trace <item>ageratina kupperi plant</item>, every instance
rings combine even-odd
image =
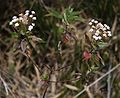
[[[20,47],[23,52],[25,52],[27,46],[22,45],[27,42],[27,44],[31,44],[30,41],[31,38],[35,39],[33,40],[38,40],[40,41],[41,39],[36,37],[32,32],[33,29],[35,25],[36,16],[35,15],[35,11],[26,10],[25,13],[22,13],[17,16],[13,16],[11,21],[10,21],[9,25],[13,26],[14,29],[18,36],[19,38],[21,35],[24,36],[21,41]],[[92,54],[93,52],[102,48],[106,47],[109,39],[112,35],[111,31],[109,26],[98,21],[94,19],[93,19],[89,22],[89,26],[90,28],[88,32],[89,33],[91,33],[91,37],[90,42],[89,42],[91,46],[91,50],[83,52],[83,57],[85,61],[89,60],[92,56]],[[67,30],[71,27],[70,26],[74,21],[79,20],[79,16],[78,18],[79,13],[78,12],[74,12],[72,8],[67,8],[62,15],[54,11],[51,14],[61,20],[63,24],[64,32],[62,41],[59,41],[58,44],[58,49],[60,52],[61,55],[62,47],[61,43],[63,42],[65,43],[71,39],[75,40],[77,44],[77,39],[74,34]],[[32,60],[30,56],[29,57],[30,59],[37,68],[39,69],[39,66]],[[46,77],[46,80],[50,81],[50,74],[47,78],[45,74],[44,80]],[[61,68],[62,69],[66,67]],[[65,28],[64,26],[65,23]],[[81,56],[80,58],[82,58]]]

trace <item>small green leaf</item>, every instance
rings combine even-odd
[[[59,12],[52,9],[50,12],[50,15],[55,17],[61,19],[63,18],[61,14],[60,12],[59,14]]]
[[[43,74],[42,76],[42,80],[48,80],[49,77],[48,74]]]
[[[11,36],[14,37],[18,37],[18,36],[17,32],[11,32]]]
[[[99,42],[98,45],[100,48],[103,48],[107,46],[109,44],[104,42]]]
[[[12,76],[14,74],[15,70],[15,65],[14,64],[10,64],[8,67],[8,74],[9,72]]]

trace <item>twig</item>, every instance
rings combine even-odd
[[[44,98],[45,98],[47,92],[48,86],[49,88],[48,84],[48,82],[44,92],[43,97]]]
[[[59,69],[53,70],[55,71],[59,71],[66,68],[66,67],[70,67],[72,65],[66,65],[66,66],[58,68]]]
[[[110,97],[111,95],[111,72],[108,76],[107,83],[107,98],[112,98]],[[111,70],[112,65],[110,60],[109,70]],[[111,61],[111,58],[110,59]]]
[[[77,78],[77,79],[68,80],[56,81],[46,80],[42,80],[40,81],[51,82],[56,83],[60,83],[73,82],[79,80],[81,78]]]
[[[47,6],[45,4],[43,0],[39,0],[40,7],[42,5],[43,6],[45,10],[49,12],[49,9],[51,9]]]
[[[5,88],[6,94],[9,95],[8,86],[7,84],[1,76],[0,74],[0,80],[2,81]]]
[[[108,75],[107,84],[107,98],[111,98],[111,85],[112,87],[111,82],[111,74]],[[114,32],[116,27],[117,21],[117,16],[115,16],[114,22],[112,26],[112,30],[110,31]],[[112,57],[114,56],[110,55],[110,59],[109,64],[110,62],[109,66],[109,70],[111,70],[112,64]],[[109,51],[110,53],[111,55],[111,51]],[[113,53],[112,52],[112,54],[113,54]]]
[[[6,95],[9,95],[9,92],[12,94],[13,98],[15,98],[15,97],[11,90],[8,86],[6,82],[4,80],[0,74],[0,79],[3,83],[4,87],[5,87]]]
[[[86,91],[89,97],[90,98],[94,98],[92,93],[91,93],[89,88],[86,86],[85,87]]]
[[[51,82],[47,81],[47,85],[43,94],[43,98],[45,98],[47,92],[48,86],[49,88],[49,83]],[[49,76],[48,80],[50,80],[52,72],[51,70]]]
[[[29,10],[31,10],[36,0],[33,0],[32,4],[31,5]]]
[[[108,76],[107,83],[107,98],[111,98],[111,90],[112,86],[111,88],[112,85],[111,76],[112,78],[111,74],[111,72]],[[113,55],[112,51],[109,51],[110,56],[109,63],[109,70],[111,70],[112,66],[112,61]]]
[[[120,66],[120,63],[118,64],[106,73],[100,77],[92,83],[86,87],[88,88],[92,87],[94,85],[102,79],[108,75],[115,70]],[[87,90],[85,88],[74,97],[72,98],[76,98],[82,94]]]

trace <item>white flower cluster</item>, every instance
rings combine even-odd
[[[90,28],[89,32],[93,33],[92,37],[93,37],[94,40],[101,40],[108,37],[112,36],[112,34],[110,30],[110,27],[108,25],[104,24],[103,24],[100,22],[94,19],[93,19],[89,22]]]
[[[22,13],[18,15],[20,16],[13,16],[11,21],[10,21],[9,25],[13,25],[15,27],[21,27],[25,26],[28,31],[31,31],[35,25],[34,20],[36,20],[35,13],[35,11],[26,10],[24,14]]]

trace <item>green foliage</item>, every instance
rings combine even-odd
[[[99,42],[98,45],[100,49],[101,47],[101,49],[106,47],[107,45],[108,47],[108,43],[106,42]]]
[[[61,20],[67,24],[73,23],[73,22],[77,21],[82,20],[81,16],[80,15],[80,11],[74,11],[74,9],[70,7],[69,7],[65,9],[64,10],[63,12],[59,12],[55,10],[52,9],[50,12],[50,15],[55,17]]]
[[[18,36],[17,32],[11,32],[11,36],[15,38],[18,38]]]
[[[43,81],[49,81],[48,78],[49,80],[49,75],[47,74],[43,74],[41,78]]]

